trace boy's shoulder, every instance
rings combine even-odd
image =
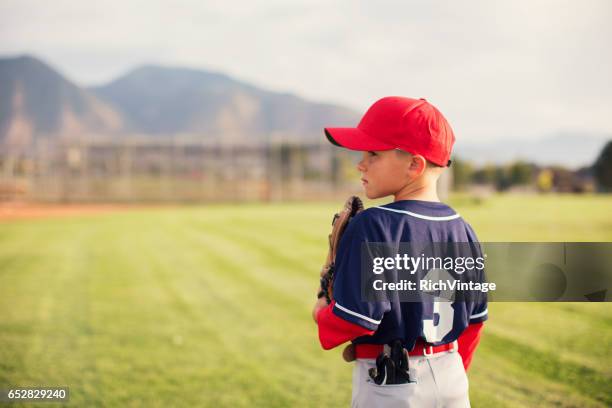
[[[350,221],[349,226],[355,229],[372,227],[388,216],[379,206],[373,206],[365,209],[354,216]]]
[[[415,200],[403,200],[376,206],[370,207],[358,214],[354,219],[362,222],[366,222],[374,220],[382,220],[402,218],[426,221],[449,221],[457,219],[462,219],[460,214],[447,204],[440,202],[435,202]]]
[[[462,218],[460,214],[447,204],[439,202],[434,202],[414,200],[404,200],[367,208],[352,219],[347,229],[347,233],[358,235],[364,239],[385,241],[395,239],[400,235],[405,238],[407,233],[413,239],[424,239],[433,233],[440,236],[452,236],[462,240],[467,239],[471,241],[477,239],[472,227]]]

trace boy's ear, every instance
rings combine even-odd
[[[427,162],[425,158],[421,155],[415,154],[416,155],[411,155],[409,168],[412,171],[417,172],[419,176],[420,175],[424,172],[427,166]]]
[[[421,155],[409,153],[400,149],[396,149],[396,153],[400,157],[404,159],[407,165],[406,170],[411,173],[415,173],[419,176],[424,173],[427,167],[427,160]]]

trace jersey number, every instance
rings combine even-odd
[[[448,297],[436,296],[433,302],[433,313],[431,319],[423,319],[423,333],[427,342],[432,343],[440,342],[453,328],[454,312],[451,301],[444,299],[448,299]],[[425,280],[430,280],[434,281],[441,280],[452,279],[451,275],[446,270],[438,269],[432,269],[422,278]],[[436,323],[436,314],[438,318]]]

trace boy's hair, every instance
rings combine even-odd
[[[434,163],[427,159],[425,159],[426,161],[427,168],[445,168],[449,166],[451,161],[449,160],[448,166],[442,166],[438,164]],[[398,148],[397,148],[393,150],[395,150],[397,154],[402,155],[412,155],[412,153],[406,151]]]

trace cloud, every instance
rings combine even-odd
[[[43,57],[71,78],[83,84],[104,82],[141,63],[160,63],[218,70],[266,88],[296,93],[311,99],[341,103],[362,111],[380,96],[395,94],[427,98],[441,109],[449,119],[459,137],[474,140],[513,136],[536,137],[564,130],[612,133],[609,113],[612,109],[609,74],[612,70],[612,57],[608,51],[607,40],[612,37],[609,21],[612,16],[612,3],[606,0],[593,0],[586,5],[573,1],[424,1],[290,1],[210,2],[183,0],[174,2],[130,1],[83,2],[62,0],[46,3],[30,0],[4,0],[0,5],[0,53],[29,52]]]

